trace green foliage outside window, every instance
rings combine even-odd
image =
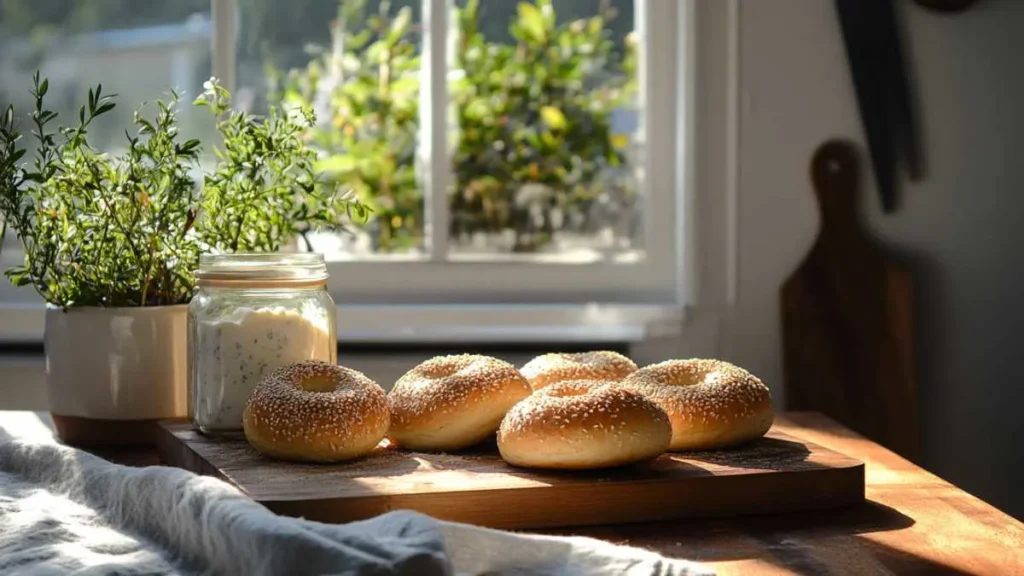
[[[490,41],[480,30],[481,10],[478,0],[471,0],[455,14],[454,64],[449,84],[452,116],[457,135],[452,137],[454,185],[448,196],[451,210],[450,234],[457,238],[479,233],[514,232],[516,251],[534,251],[546,245],[560,229],[587,230],[587,214],[598,196],[615,186],[626,198],[635,195],[626,165],[627,136],[614,134],[610,126],[613,110],[629,106],[635,90],[636,44],[628,36],[623,55],[616,50],[608,25],[610,10],[588,18],[559,23],[550,0],[521,3],[509,29],[513,43]],[[373,212],[370,227],[378,251],[399,251],[421,245],[424,204],[417,161],[421,61],[413,41],[416,32],[408,7],[391,14],[386,2],[368,19],[362,13],[365,2],[342,2],[332,29],[332,48],[303,68],[281,75],[271,69],[272,100],[317,109],[323,121],[309,131],[308,140],[323,153],[319,165],[325,176],[351,188]]]
[[[318,165],[324,176],[353,191],[364,205],[370,208],[380,250],[392,250],[413,246],[419,243],[423,219],[422,196],[417,183],[414,165],[417,140],[420,59],[413,44],[409,42],[411,13],[406,7],[391,18],[384,3],[378,14],[365,19],[365,24],[358,33],[351,29],[362,20],[363,2],[342,2],[332,31],[333,45],[330,52],[310,63],[305,70],[292,72],[283,81],[285,88],[275,98],[287,104],[329,111],[321,115],[323,122],[307,133],[312,146],[328,153]]]

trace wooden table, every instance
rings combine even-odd
[[[816,413],[786,413],[777,423],[780,429],[866,462],[867,503],[853,508],[821,514],[804,514],[596,527],[560,532],[588,536],[655,550],[666,555],[697,560],[713,566],[720,574],[946,574],[1024,575],[1024,524],[891,452]],[[95,450],[100,455],[124,464],[141,465],[158,463],[155,450]],[[0,424],[10,423],[27,413],[0,412]]]

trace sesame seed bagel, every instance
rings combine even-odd
[[[702,450],[734,446],[762,437],[773,423],[773,409],[769,388],[756,377],[745,370],[729,363],[711,359],[690,359],[686,360],[671,360],[644,367],[622,381],[619,386],[642,393],[658,404],[668,415],[672,423],[673,435],[670,450]]]
[[[630,359],[618,353],[610,351],[594,351],[581,353],[551,353],[538,356],[522,367],[521,372],[535,391],[557,382],[572,380],[586,380],[619,381],[637,370],[637,365]]]
[[[501,423],[498,434],[498,446],[502,458],[510,464],[523,467],[557,469],[587,469],[611,467],[651,459],[667,451],[672,434],[671,425],[667,415],[657,405],[640,394],[605,382],[576,380],[556,383],[539,390],[512,408]]]
[[[318,361],[306,361],[282,367],[265,376],[257,385],[244,410],[243,421],[245,435],[252,446],[265,455],[282,459],[321,462],[337,462],[362,456],[374,449],[384,437],[390,423],[390,411],[386,394],[380,386],[360,372],[345,367]]]
[[[415,367],[398,380],[389,394],[392,413],[391,427],[387,435],[398,447],[420,451],[451,451],[466,448],[493,436],[506,412],[517,402],[530,394],[531,390],[528,383],[513,365],[492,357],[466,354],[436,357],[426,361]]]

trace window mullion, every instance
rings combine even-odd
[[[638,98],[641,112],[637,137],[641,152],[638,165],[637,184],[645,196],[643,217],[645,251],[649,260],[666,269],[677,270],[683,248],[679,244],[677,214],[677,202],[680,196],[677,186],[677,133],[680,107],[678,102],[677,85],[678,11],[686,8],[675,2],[666,2],[659,0],[636,0],[636,31],[640,47],[638,74]],[[676,285],[674,291],[678,295],[681,287]]]
[[[236,30],[237,0],[212,0],[211,11],[213,28],[211,41],[212,75],[218,79],[221,85],[233,94],[235,90],[236,62]]]
[[[448,115],[449,104],[447,78],[452,51],[448,48],[451,10],[450,0],[423,0],[422,84],[420,96],[420,161],[426,217],[425,228],[426,238],[432,261],[441,262],[447,259],[449,208],[447,198],[451,176],[451,157],[448,134]]]

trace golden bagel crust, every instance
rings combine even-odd
[[[246,406],[243,416],[243,425],[246,437],[252,446],[267,456],[282,459],[321,462],[337,462],[362,456],[374,449],[383,438],[390,424],[390,410],[384,390],[362,373],[345,367],[318,361],[305,361],[280,368],[265,376],[256,387]]]
[[[637,370],[637,365],[630,359],[618,353],[610,351],[594,351],[579,353],[551,353],[538,356],[522,367],[521,372],[535,391],[554,383],[569,380],[584,380],[619,381]]]
[[[642,368],[618,384],[624,388],[640,392],[658,404],[668,415],[672,423],[673,435],[670,450],[701,450],[734,446],[762,437],[772,425],[774,413],[769,388],[756,377],[745,370],[727,362],[711,359],[690,359],[665,361]]]
[[[622,465],[654,458],[665,452],[671,439],[672,429],[667,415],[657,405],[640,394],[599,381],[563,381],[543,388],[514,406],[503,419],[498,434],[498,445],[501,456],[510,464],[523,467],[561,469],[591,469]]]
[[[514,366],[501,360],[486,356],[465,354],[436,357],[426,361],[415,367],[398,380],[389,394],[392,416],[388,438],[399,447],[420,451],[451,451],[466,448],[493,436],[506,412],[517,402],[530,394],[531,390],[528,383]]]

